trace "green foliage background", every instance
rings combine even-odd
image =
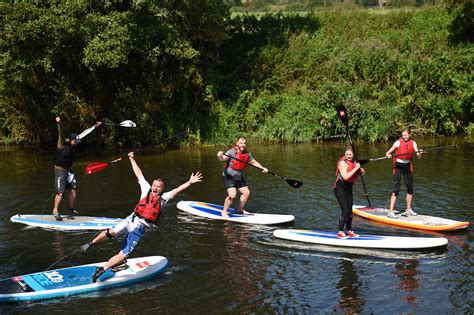
[[[304,15],[284,13],[262,15],[246,14],[231,18],[229,5],[221,1],[199,0],[137,2],[121,1],[80,4],[68,2],[0,3],[2,34],[0,38],[0,137],[3,142],[53,143],[56,139],[54,117],[60,114],[69,130],[80,131],[99,119],[114,122],[130,119],[138,123],[139,129],[106,128],[90,141],[97,144],[122,145],[152,144],[189,127],[193,130],[192,143],[229,143],[238,135],[245,135],[259,142],[307,142],[316,139],[328,139],[344,132],[335,114],[334,105],[348,101],[353,136],[370,142],[389,139],[408,125],[417,134],[431,133],[448,135],[473,131],[473,47],[469,33],[472,28],[472,5],[451,3],[390,11],[328,9]]]

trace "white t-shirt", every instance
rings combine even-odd
[[[407,164],[411,162],[411,160],[407,159],[401,159],[397,158],[396,161],[397,162]],[[397,148],[400,146],[400,140],[398,140],[392,145]],[[417,145],[415,141],[413,141],[413,148],[415,152],[418,151]]]
[[[141,189],[141,193],[140,200],[146,197],[151,188],[151,186],[147,180],[145,179],[143,175],[139,178],[138,184],[139,183]],[[170,191],[163,193],[161,196],[161,207],[163,207],[169,200],[173,198],[171,191]],[[139,219],[141,223],[145,224],[146,226],[150,226],[149,225],[145,220],[138,218]]]

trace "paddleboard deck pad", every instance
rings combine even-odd
[[[63,221],[57,221],[53,215],[28,215],[16,214],[9,219],[13,222],[25,224],[31,226],[57,230],[102,230],[107,228],[111,228],[122,221],[124,219],[102,217],[80,216],[70,216],[62,215]]]
[[[229,208],[228,212],[229,216],[228,218],[223,217],[221,214],[223,206],[213,204],[204,202],[190,201],[180,201],[177,205],[178,209],[191,214],[207,218],[219,220],[223,220],[241,223],[270,225],[287,223],[294,221],[294,215],[270,214],[251,213],[241,214],[237,213],[235,209]]]
[[[361,235],[358,237],[354,237],[343,239],[337,238],[337,232],[331,232],[312,230],[278,229],[272,233],[275,237],[287,240],[324,245],[350,247],[382,249],[401,249],[405,250],[412,249],[422,249],[438,247],[447,245],[448,241],[446,238],[430,237],[406,237],[390,236],[368,235]]]
[[[395,211],[397,218],[391,218],[387,216],[389,210],[380,208],[371,208],[363,206],[359,206],[353,205],[353,213],[359,216],[376,221],[397,226],[434,231],[449,231],[466,228],[471,224],[468,222],[463,222],[431,216],[419,214],[415,216],[409,215],[405,215],[403,212]]]
[[[115,272],[109,269],[98,279],[96,283],[92,283],[92,276],[98,266],[103,266],[105,262],[52,270],[24,275],[0,280],[0,302],[29,301],[48,299],[67,296],[82,293],[129,285],[129,284],[143,281],[152,278],[165,271],[169,262],[165,257],[159,256],[150,256],[146,257],[128,259],[126,269]]]

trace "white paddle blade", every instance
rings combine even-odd
[[[121,122],[119,125],[123,127],[132,128],[136,127],[136,125],[133,121],[129,120],[124,120],[126,121]]]

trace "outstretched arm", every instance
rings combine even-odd
[[[56,120],[58,131],[58,136],[57,149],[59,150],[63,148],[64,146],[64,141],[62,133],[61,122],[61,120],[59,116],[57,116],[55,120]]]
[[[143,176],[142,172],[138,165],[134,159],[134,152],[130,152],[128,155],[131,163],[132,168],[137,178],[137,180],[141,180],[139,179],[143,177]]]
[[[203,177],[202,173],[198,172],[195,173],[197,174],[192,173],[189,180],[176,188],[170,191],[172,199],[173,198],[180,192],[183,191],[188,188],[193,184],[199,182],[201,182]]]
[[[392,145],[392,146],[385,154],[385,155],[387,158],[391,158],[392,157],[391,153],[398,147],[394,145]]]
[[[267,171],[268,173],[268,169],[262,166],[259,162],[254,159],[253,158],[250,162],[250,164],[251,164],[262,169],[262,172],[266,173]]]
[[[102,124],[100,121],[97,121],[93,127],[88,128],[79,134],[78,137],[81,140],[97,128]]]

